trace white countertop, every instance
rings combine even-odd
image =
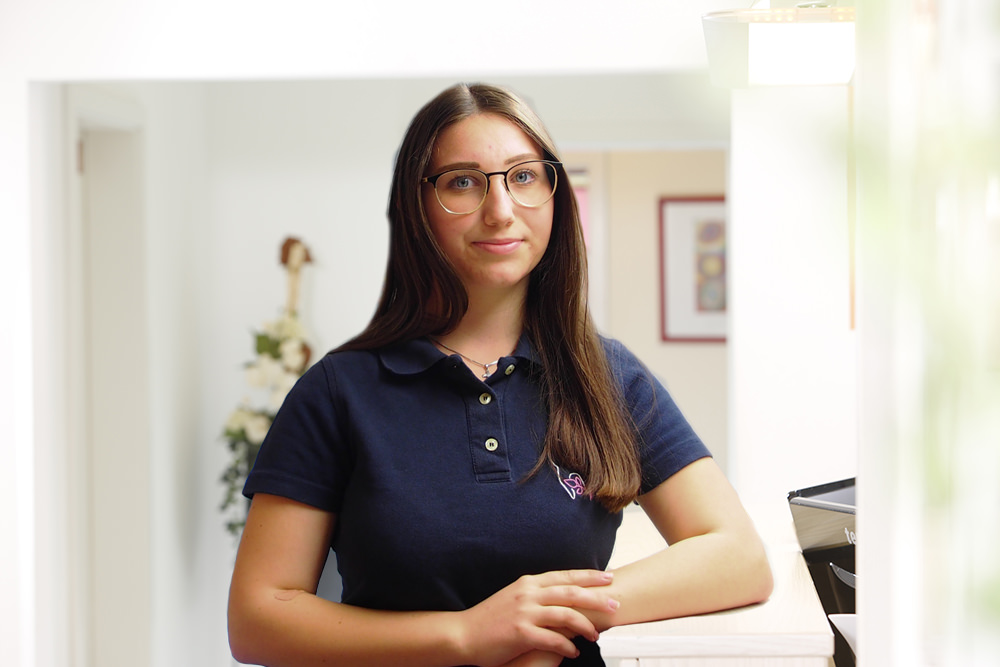
[[[782,498],[771,507],[748,508],[766,545],[774,577],[774,590],[768,602],[738,609],[697,616],[617,627],[604,632],[599,642],[608,664],[651,666],[707,664],[714,666],[744,664],[739,658],[771,658],[766,665],[826,666],[831,663],[834,645],[833,635],[800,551],[787,502]],[[663,548],[665,543],[639,507],[627,508],[610,563],[611,568],[634,561]]]

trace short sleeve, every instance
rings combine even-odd
[[[646,493],[692,462],[712,455],[687,421],[665,387],[642,362],[618,341],[608,339],[605,343],[610,364],[637,432],[642,474],[641,493]]]
[[[250,498],[257,492],[278,495],[328,511],[338,512],[354,460],[348,442],[344,435],[344,425],[338,417],[338,402],[334,370],[328,355],[311,368],[299,379],[282,404],[262,445],[255,464],[244,487],[243,494]]]

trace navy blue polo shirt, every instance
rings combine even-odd
[[[536,476],[526,477],[537,461],[548,422],[536,376],[542,370],[530,342],[524,336],[512,355],[500,359],[498,369],[486,380],[479,379],[457,355],[446,356],[425,338],[378,350],[329,353],[302,376],[279,410],[243,492],[249,497],[258,492],[283,496],[337,514],[332,546],[343,581],[343,602],[368,608],[395,610],[461,610],[474,605],[525,574],[573,568],[606,569],[622,514],[609,512],[586,494],[586,483],[576,471],[546,466]],[[611,367],[638,430],[644,493],[708,452],[665,389],[629,351],[617,341],[604,340]],[[601,664],[599,655],[587,664]]]

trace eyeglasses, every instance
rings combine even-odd
[[[487,173],[477,169],[470,168],[449,170],[433,176],[423,178],[420,183],[430,183],[434,188],[437,200],[445,211],[454,214],[470,214],[481,207],[489,191],[491,178],[501,174],[504,178],[504,186],[514,202],[526,207],[538,207],[549,201],[554,194],[558,183],[557,168],[563,163],[549,160],[532,160],[517,164],[505,171]]]

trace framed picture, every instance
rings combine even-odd
[[[663,341],[721,342],[726,340],[727,323],[726,256],[726,209],[724,197],[661,198],[660,206],[661,329]]]

